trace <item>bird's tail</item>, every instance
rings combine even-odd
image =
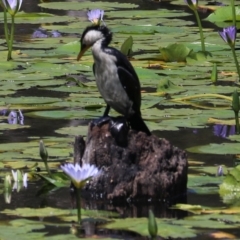
[[[151,134],[151,132],[150,131],[143,120],[140,114],[135,114],[131,116],[128,120],[132,129],[137,131],[141,131],[146,133],[149,137]]]

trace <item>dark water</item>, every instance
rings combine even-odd
[[[46,206],[68,209],[73,207],[73,200],[68,188],[64,188],[51,193],[47,196],[35,197],[41,185],[39,182],[30,182],[27,190],[20,191],[19,193],[13,192],[11,204],[5,204],[3,195],[0,195],[0,211],[6,208],[30,207],[35,208],[40,208]],[[180,218],[185,217],[188,213],[176,210],[172,210],[168,208],[169,202],[164,202],[152,203],[150,200],[147,204],[137,203],[131,204],[124,202],[116,206],[106,200],[100,199],[95,200],[83,199],[82,205],[84,208],[108,210],[115,211],[121,214],[122,217],[147,217],[149,209],[152,209],[156,217]],[[21,142],[26,142],[30,136],[58,136],[54,131],[59,128],[74,125],[88,124],[88,121],[76,120],[77,121],[42,119],[25,117],[25,124],[31,126],[30,128],[11,131],[5,131],[3,135],[0,135],[0,143]],[[207,144],[210,142],[215,143],[222,143],[224,139],[214,136],[212,126],[209,127],[195,131],[192,129],[181,129],[178,131],[157,131],[153,133],[160,137],[168,139],[174,145],[180,148],[185,149],[193,146]],[[204,195],[195,194],[190,191],[182,199],[189,204],[204,205],[217,207],[224,206],[218,194]],[[188,153],[189,157],[203,162],[210,166],[224,164],[228,166],[232,166],[232,157],[215,155],[201,154],[202,155]],[[64,11],[51,11],[47,9],[43,10],[37,6],[36,2],[31,0],[24,0],[22,10],[26,12],[36,12],[43,11],[60,15],[73,14],[83,15],[85,12],[78,12],[76,13]],[[65,97],[65,93],[40,90],[36,89],[18,91],[13,97],[24,96],[36,96],[59,97]],[[139,4],[141,9],[155,9],[159,7],[170,9],[177,9],[177,5],[171,5],[167,2],[155,2],[135,0],[130,2]],[[34,31],[40,25],[24,24],[18,26],[16,33],[17,39],[23,40],[30,37]],[[49,228],[49,232],[54,231],[54,233],[64,231]],[[203,22],[203,26],[208,27],[212,27],[210,23]],[[3,30],[2,23],[0,23],[0,35],[3,35]],[[122,238],[129,239],[131,235],[129,233]],[[209,13],[201,13],[202,18],[206,17]],[[126,233],[118,233],[117,236],[121,235]],[[187,7],[179,7],[185,9],[188,11]],[[0,219],[4,216],[0,214]],[[111,231],[109,235],[114,235]]]

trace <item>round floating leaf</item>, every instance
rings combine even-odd
[[[71,110],[63,110],[43,111],[39,111],[27,113],[25,115],[33,117],[38,117],[52,119],[90,119],[95,118],[100,115],[100,114],[95,111],[87,111],[82,109],[77,111]]]
[[[110,2],[103,2],[99,1],[97,2],[68,2],[67,4],[64,2],[56,2],[40,3],[39,6],[43,8],[55,9],[62,10],[76,10],[74,11],[82,10],[80,11],[91,9],[95,9],[97,8],[107,10],[118,8],[130,8],[130,9],[138,7],[138,5],[130,3],[126,3]]]
[[[218,8],[218,9],[207,17],[206,20],[213,22],[222,22],[227,21],[232,22],[232,7],[230,6],[225,6]],[[239,11],[240,13],[240,8],[239,6],[235,6],[236,12],[236,20],[239,21],[240,21],[240,16]]]
[[[39,221],[35,221],[24,219],[19,219],[8,222],[8,224],[2,224],[1,222],[0,229],[1,235],[1,239],[5,240],[6,239],[14,239],[17,235],[18,240],[22,240],[39,239],[44,238],[45,233],[43,232],[39,232],[39,230],[41,230],[45,229],[45,227],[43,223]]]
[[[48,23],[67,22],[71,20],[74,20],[74,17],[66,16],[59,16],[51,14],[45,13],[32,13],[18,12],[20,13],[16,14],[15,19],[16,23],[34,24],[41,23],[39,24]]]
[[[62,100],[58,98],[44,97],[23,97],[13,98],[7,97],[5,98],[0,98],[0,101],[4,101],[6,104],[10,104],[29,105],[46,104],[57,102]]]
[[[191,229],[184,224],[180,225],[175,222],[175,224],[168,223],[168,222],[161,219],[156,218],[157,224],[159,230],[159,234],[164,238],[191,238],[196,236],[196,234],[195,230]],[[144,236],[148,236],[149,235],[147,227],[147,219],[145,218],[126,218],[124,219],[116,219],[112,222],[105,225],[104,226],[104,227],[109,229],[124,230],[136,232]]]
[[[51,217],[56,216],[67,215],[71,212],[68,210],[60,209],[56,208],[46,207],[44,208],[35,209],[33,208],[17,208],[13,210],[11,209],[6,209],[0,212],[3,214],[26,217]]]
[[[187,151],[194,153],[200,153],[217,154],[221,155],[230,154],[240,154],[239,143],[231,143],[213,144],[214,143],[207,145],[197,146],[190,148],[187,149]]]
[[[77,127],[68,127],[59,129],[55,131],[56,133],[61,134],[73,136],[79,136],[77,135],[86,136],[88,132],[88,126],[79,126]]]
[[[135,10],[127,11],[129,10],[111,11],[106,13],[107,17],[116,18],[125,18],[132,19],[128,21],[130,22],[130,21],[135,19],[137,20],[142,18],[146,19],[157,18],[173,18],[177,17],[182,16],[182,17],[190,15],[190,14],[183,11],[171,11],[164,9],[160,9],[158,10]],[[170,22],[168,19],[168,23]]]

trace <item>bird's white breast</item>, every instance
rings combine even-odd
[[[115,56],[104,52],[101,48],[101,39],[93,45],[92,50],[93,55],[95,64],[95,76],[98,89],[107,104],[115,110],[125,116],[132,115],[132,101],[129,100],[128,96],[121,83],[118,74],[118,70],[116,64],[117,60]]]

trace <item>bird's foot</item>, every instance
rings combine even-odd
[[[125,118],[123,117],[117,117],[115,118],[111,118],[109,126],[109,130],[111,134],[115,140],[118,145],[123,147],[127,146],[127,140],[129,128]]]
[[[90,126],[91,128],[91,129],[95,126],[101,127],[102,125],[106,123],[111,121],[111,117],[107,116],[102,116],[104,117],[101,117],[92,121]]]

